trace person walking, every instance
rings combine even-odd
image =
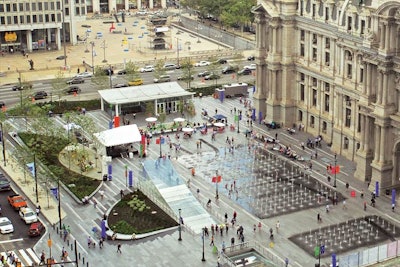
[[[120,191],[121,200],[122,198],[123,200],[124,194],[124,192],[122,188]]]
[[[43,264],[41,263],[45,264],[45,259],[46,259],[44,251],[42,251],[40,259],[40,261],[39,265]]]
[[[214,235],[211,236],[210,246],[214,246]]]
[[[101,237],[99,241],[99,248],[102,249],[104,245],[104,239]]]
[[[105,199],[104,198],[104,195],[105,191],[104,190],[100,190],[99,192],[101,200]]]
[[[89,236],[87,240],[88,247],[89,249],[92,243],[92,240],[90,236]]]
[[[117,248],[117,254],[118,252],[122,254],[121,247],[122,246],[121,243],[118,243]]]
[[[96,210],[97,204],[97,203],[96,199],[93,198],[93,205]]]
[[[276,232],[279,233],[280,224],[279,219],[276,224]]]

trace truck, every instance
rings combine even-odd
[[[16,210],[20,210],[22,208],[27,207],[27,204],[26,199],[19,195],[11,195],[9,196],[8,197],[8,201],[12,207]]]
[[[216,98],[220,99],[221,98],[221,94],[223,94],[224,98],[228,98],[240,96],[246,96],[248,93],[248,84],[246,83],[231,83],[233,84],[225,85],[224,85],[222,89],[220,88],[215,89],[215,92]]]

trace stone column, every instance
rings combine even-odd
[[[379,146],[380,150],[379,157],[379,162],[384,163],[386,162],[385,153],[386,149],[385,148],[385,140],[386,128],[384,127],[380,127],[380,141]]]
[[[149,0],[149,8],[152,9],[154,8],[154,0]]]
[[[57,50],[61,50],[61,35],[60,28],[56,28],[56,34],[55,32],[56,42]]]
[[[360,117],[360,126],[362,130],[360,136],[360,152],[364,152],[365,147],[365,143],[366,133],[367,129],[363,127],[365,127],[366,123],[365,124],[366,116],[363,114],[361,114]]]
[[[385,26],[385,47],[386,51],[390,51],[390,27],[389,23],[386,23]]]
[[[377,88],[377,94],[376,92],[377,98],[377,104],[381,104],[382,102],[382,91],[383,75],[382,70],[378,70],[377,85],[378,85]]]
[[[385,27],[383,23],[382,22],[379,26],[379,48],[380,50],[384,49],[385,45],[384,47],[384,41],[385,41],[384,37],[385,31]]]
[[[166,0],[161,0],[161,6],[162,8],[166,8],[167,7],[166,2]]]
[[[136,3],[137,1],[137,8],[138,10],[142,9],[142,4],[141,0],[137,0]]]
[[[380,126],[375,124],[375,134],[374,151],[374,160],[375,162],[379,162],[380,158],[380,143],[381,131]]]
[[[389,88],[388,87],[388,73],[390,72],[384,71],[382,73],[383,82],[382,80],[382,105],[386,105],[387,103],[387,97]]]
[[[32,31],[30,30],[26,30],[26,36],[27,42],[26,40],[27,50],[30,52],[32,52]]]

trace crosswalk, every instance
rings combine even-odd
[[[33,250],[32,248],[27,248],[29,249],[21,249],[13,251],[4,252],[0,252],[0,257],[5,260],[2,262],[0,262],[0,266],[6,266],[15,267],[22,266],[20,267],[29,266],[35,266],[39,264],[40,263],[40,259]]]

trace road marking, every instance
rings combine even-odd
[[[33,264],[33,262],[24,250],[25,249],[22,249],[18,250],[20,255],[23,257],[28,266],[32,266]]]
[[[70,212],[73,212],[77,218],[79,218],[80,221],[83,221],[81,217],[75,212],[74,208],[72,208],[72,206],[68,203],[66,203],[67,207],[72,211]]]
[[[28,248],[27,251],[28,253],[35,262],[36,263],[38,264],[40,261],[39,257],[38,257],[32,249],[33,248]]]
[[[0,244],[10,243],[19,241],[23,241],[23,238],[18,238],[20,239],[15,239],[3,241],[0,241]]]

